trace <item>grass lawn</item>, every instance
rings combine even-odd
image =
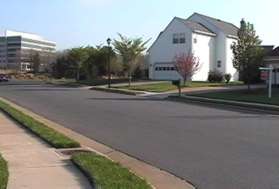
[[[160,93],[161,92],[165,92],[173,90],[177,90],[177,87],[171,84],[173,83],[170,82],[163,82],[161,83],[153,84],[135,85],[130,87],[128,86],[116,87],[114,88],[124,89],[135,90],[139,91],[156,92]],[[190,87],[188,88],[206,87],[211,87],[226,86],[241,85],[244,83],[240,82],[232,82],[228,84],[224,83],[219,83],[201,82],[196,82],[194,81],[189,83],[184,86],[182,86],[183,88]]]
[[[127,169],[122,167],[117,163],[111,161],[105,158],[100,156],[93,153],[80,153],[73,155],[72,160],[89,178],[94,187],[94,188],[111,189],[152,189],[150,185],[144,180],[138,177]]]
[[[6,162],[2,157],[0,154],[0,189],[6,189],[8,180],[8,167]]]
[[[217,92],[209,93],[194,95],[193,96],[205,97],[210,98],[222,99],[229,100],[241,101],[248,102],[253,102],[267,104],[275,105],[279,105],[279,89],[275,88],[277,89],[273,89],[273,96],[270,100],[267,96],[267,89],[259,89],[253,90],[250,92],[249,92],[246,90],[239,91],[221,92]]]
[[[48,127],[44,124],[36,120],[31,117],[12,107],[6,103],[2,101],[0,101],[0,109],[6,113],[19,123],[24,126],[44,140],[52,146],[56,148],[71,148],[80,147],[79,143],[60,133],[51,128]]]

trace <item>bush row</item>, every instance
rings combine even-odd
[[[221,82],[226,81],[224,82],[229,83],[232,77],[231,74],[225,74],[223,75],[220,71],[216,70],[212,71],[210,71],[208,77],[208,81],[211,82]]]

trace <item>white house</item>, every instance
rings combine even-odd
[[[232,43],[237,41],[237,37],[238,27],[230,23],[217,19],[196,13],[195,13],[186,19],[175,17],[159,35],[148,51],[149,61],[149,78],[153,80],[176,80],[181,78],[174,67],[174,60],[175,56],[184,53],[192,53],[199,58],[201,65],[200,70],[192,78],[193,81],[207,81],[209,71],[217,70],[224,74],[231,74],[233,80],[238,80],[238,73],[234,68],[232,63],[233,55],[231,48]]]

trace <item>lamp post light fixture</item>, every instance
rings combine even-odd
[[[108,49],[108,66],[107,64],[108,68],[107,66],[108,72],[108,88],[111,88],[111,56],[110,58],[111,54],[111,41],[113,41],[109,38],[107,39]]]

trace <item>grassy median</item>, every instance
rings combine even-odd
[[[194,95],[193,96],[203,97],[207,98],[216,99],[229,100],[246,102],[257,103],[267,104],[274,105],[279,105],[279,90],[278,88],[274,88],[276,89],[273,89],[273,96],[270,100],[267,95],[268,94],[267,89],[255,89],[250,91],[244,90],[237,91],[219,92],[212,92]]]
[[[110,189],[152,189],[152,187],[144,180],[138,177],[127,169],[122,167],[117,163],[111,161],[94,153],[78,153],[72,156],[72,161],[89,177],[90,181],[95,188]]]
[[[126,86],[116,87],[114,88],[130,90],[142,91],[153,92],[157,92],[157,93],[170,91],[175,90],[177,90],[177,87],[171,84],[173,83],[170,82],[160,82],[162,83],[148,84],[138,85]],[[209,87],[213,87],[232,86],[241,85],[244,83],[240,82],[232,82],[228,83],[228,84],[223,82],[219,83],[214,83],[198,81],[192,81],[194,82],[189,82],[184,86],[181,87],[184,88],[190,88]]]
[[[1,155],[0,156],[0,189],[5,189],[7,188],[8,178],[8,169],[7,162],[3,159]]]
[[[80,147],[79,143],[60,133],[51,128],[48,127],[44,124],[34,119],[30,116],[29,116],[14,108],[8,104],[2,101],[0,101],[0,109],[2,110],[22,125],[24,126],[44,140],[52,146],[56,148],[71,148]]]

